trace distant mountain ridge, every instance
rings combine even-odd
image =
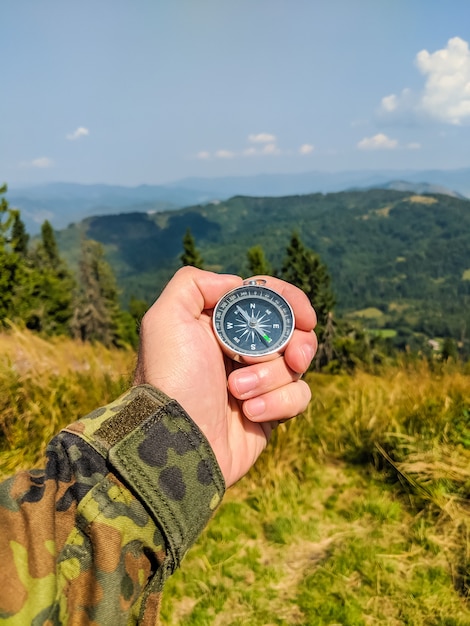
[[[464,195],[441,185],[431,184],[423,182],[419,183],[412,183],[407,181],[395,180],[384,184],[376,185],[369,187],[369,189],[378,189],[402,191],[423,195],[436,194],[446,195],[462,199],[467,199]]]
[[[72,223],[79,222],[92,215],[111,215],[123,212],[140,212],[170,210],[196,203],[210,201],[211,195],[200,191],[187,189],[183,187],[173,188],[157,185],[142,185],[135,187],[118,186],[101,184],[86,185],[71,183],[50,183],[42,185],[10,188],[6,197],[12,206],[19,209],[28,231],[32,233],[38,232],[41,223],[47,219],[57,229],[63,228]]]
[[[412,183],[438,185],[451,191],[457,192],[463,196],[470,198],[470,168],[449,170],[349,170],[337,172],[310,171],[296,174],[264,174],[249,176],[242,176],[211,178],[187,178],[177,181],[169,186],[182,186],[196,190],[210,190],[214,193],[228,197],[236,195],[267,196],[303,195],[318,192],[325,193],[338,192],[353,188],[367,189],[375,187],[380,188],[392,181],[405,181]]]
[[[94,215],[109,215],[127,212],[156,212],[176,209],[192,205],[224,200],[237,195],[268,197],[338,192],[349,189],[388,188],[397,181],[404,185],[419,185],[415,189],[416,193],[436,192],[470,198],[470,169],[455,170],[383,170],[331,172],[314,171],[297,174],[274,174],[210,178],[188,178],[161,185],[142,185],[133,187],[99,184],[50,183],[41,185],[9,187],[7,198],[12,206],[19,208],[28,231],[32,234],[37,233],[43,220],[48,219],[56,230]],[[423,185],[429,185],[429,191],[423,191]]]

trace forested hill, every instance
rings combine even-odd
[[[58,233],[59,247],[69,260],[76,258],[80,232],[102,243],[122,289],[125,302],[131,295],[151,301],[156,296],[167,278],[179,266],[183,235],[189,227],[208,269],[245,274],[247,270],[247,249],[259,244],[275,268],[280,269],[292,231],[298,231],[304,244],[319,254],[329,270],[337,300],[337,313],[361,315],[371,327],[412,328],[429,336],[452,336],[457,339],[470,328],[470,201],[443,195],[415,195],[409,192],[374,190],[270,198],[235,197],[227,201],[156,214],[137,213],[89,218]]]

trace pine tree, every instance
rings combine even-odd
[[[6,199],[2,197],[0,201],[0,324],[8,319],[16,323],[22,323],[31,329],[49,334],[63,334],[68,332],[68,325],[71,315],[71,298],[74,282],[72,276],[67,267],[60,257],[53,230],[48,222],[44,223],[41,230],[41,239],[30,251],[29,246],[29,238],[19,212],[10,208]],[[1,195],[8,190],[5,184],[0,190]]]
[[[189,227],[187,229],[182,241],[183,245],[183,253],[180,257],[181,262],[185,266],[193,266],[200,269],[203,269],[204,262],[202,257],[196,247],[194,238]]]
[[[248,250],[247,254],[248,262],[248,266],[249,272],[251,276],[262,275],[273,275],[273,270],[270,263],[266,258],[264,251],[261,245],[256,245]]]
[[[41,239],[28,255],[27,269],[24,283],[21,316],[28,328],[48,334],[65,334],[69,332],[69,324],[72,314],[72,295],[75,283],[72,275],[66,264],[60,256],[53,229],[47,220],[41,227]]]
[[[11,245],[11,230],[15,217],[16,212],[9,207],[9,204],[4,196],[7,191],[7,186],[5,183],[0,189],[0,324],[4,324],[8,319],[12,320],[16,317],[15,295],[20,279],[19,275],[21,267],[20,258],[13,249]]]
[[[9,204],[5,197],[1,197],[0,200],[0,247],[4,247],[5,244],[8,240],[8,234],[12,225],[14,218],[15,214],[14,210],[10,209]],[[5,184],[0,187],[0,196],[3,196],[7,191],[7,185]]]
[[[73,337],[86,341],[97,341],[107,345],[121,346],[125,343],[137,345],[137,334],[135,322],[130,314],[122,311],[119,304],[119,293],[114,275],[110,266],[105,260],[102,245],[95,241],[83,239],[81,246],[81,254],[79,264],[78,286],[75,294],[73,315],[71,323],[71,332]]]
[[[297,233],[293,233],[286,254],[282,269],[282,279],[292,283],[304,291],[314,307],[317,314],[319,327],[324,328],[335,305],[335,300],[330,283],[330,277],[327,268],[321,261],[320,257],[312,250],[304,246]]]
[[[41,239],[42,243],[41,248],[41,253],[45,262],[52,267],[62,263],[61,261],[57,244],[51,224],[46,220],[41,227]]]
[[[29,236],[26,231],[25,226],[21,218],[19,211],[14,211],[14,217],[11,232],[11,239],[12,249],[23,258],[26,258],[28,250]]]
[[[333,310],[335,303],[335,299],[331,289],[329,274],[326,267],[321,261],[319,255],[309,248],[305,247],[297,233],[293,233],[286,254],[282,269],[282,278],[300,288],[306,294],[316,311],[318,323],[316,329],[319,345],[316,363],[317,368],[326,364],[334,357],[334,349],[335,329],[333,315]]]

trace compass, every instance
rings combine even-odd
[[[213,316],[213,327],[217,338],[225,351],[233,360],[243,360],[243,357],[265,357],[270,355],[282,353],[291,337],[295,326],[294,314],[290,305],[279,293],[265,286],[266,281],[258,279],[245,281],[243,285],[228,292],[219,300],[214,309]]]

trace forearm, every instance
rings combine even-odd
[[[141,386],[133,389],[114,403],[96,411],[62,431],[49,445],[46,471],[20,474],[0,485],[0,556],[2,560],[0,596],[0,618],[10,618],[12,624],[31,623],[37,615],[66,624],[73,614],[74,622],[104,624],[155,623],[163,583],[177,566],[212,514],[224,493],[224,482],[211,448],[199,430],[178,404],[149,386]]]

